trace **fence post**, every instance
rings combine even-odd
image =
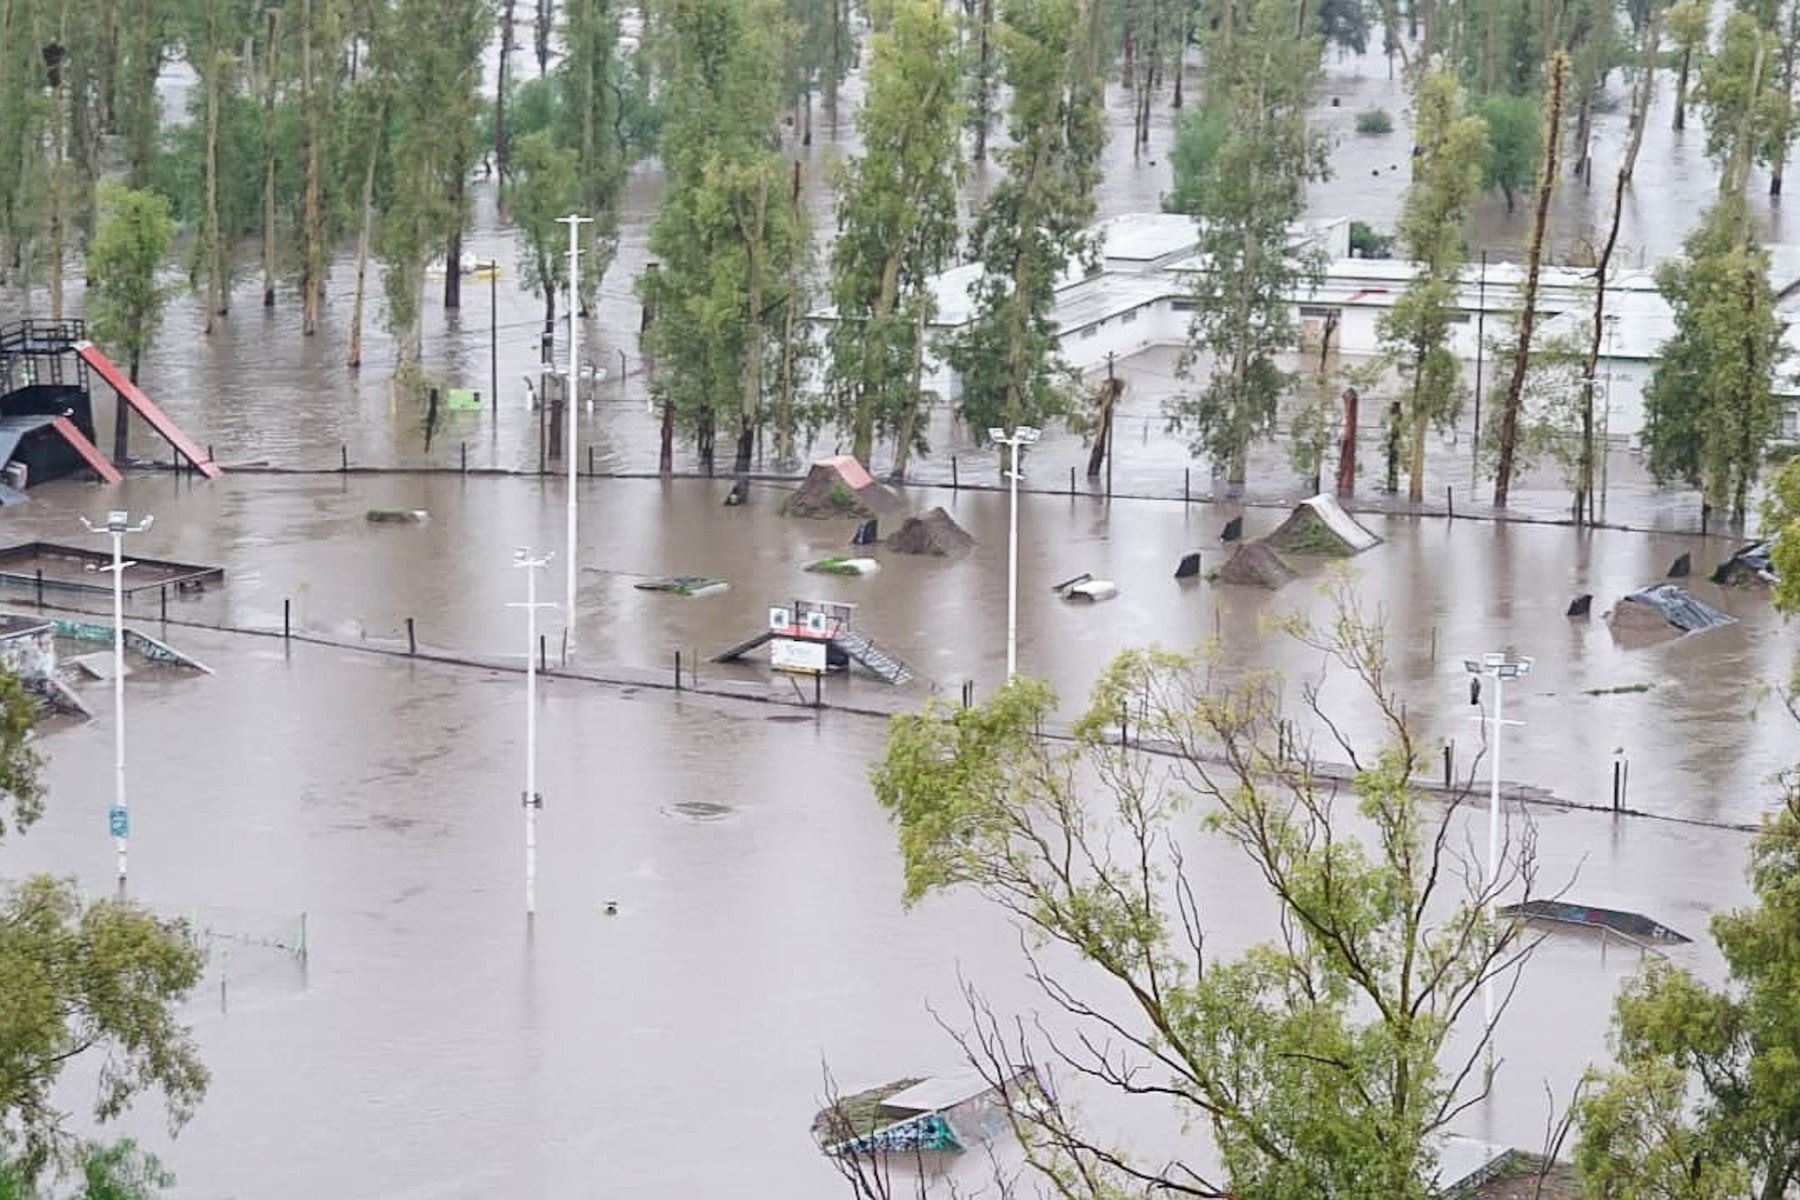
[[[291,599],[284,597],[283,606],[283,637],[284,641],[290,640],[291,632]]]
[[[594,446],[590,443],[587,447],[588,470],[587,473],[590,478],[594,477],[595,473],[594,454]]]
[[[340,473],[347,473],[348,467],[347,444],[341,443],[340,451],[341,461]]]
[[[160,601],[160,619],[162,623],[166,625],[167,621],[167,588],[166,584],[159,587]]]
[[[952,485],[953,491],[959,490],[958,467],[958,461],[957,456],[953,455],[951,459],[952,475]]]
[[[815,688],[814,703],[813,705],[816,710],[822,707],[822,673],[814,673]]]
[[[682,668],[682,653],[678,648],[674,652],[674,685],[677,692],[682,691],[682,682],[681,678]]]
[[[416,639],[415,622],[413,617],[410,616],[406,618],[406,624],[409,649],[409,654],[416,655]]]
[[[1454,509],[1453,490],[1453,486],[1447,484],[1446,489],[1447,510],[1449,518],[1454,519],[1455,514]]]
[[[461,462],[461,472],[466,475],[467,469],[467,446],[466,441],[460,442]]]
[[[1612,794],[1612,809],[1615,815],[1620,813],[1622,805],[1622,760],[1615,759],[1613,763]]]
[[[539,652],[540,658],[539,669],[541,673],[547,669],[547,636],[543,634],[539,634]]]
[[[1446,790],[1452,788],[1453,776],[1452,747],[1447,743],[1443,749],[1444,771],[1444,786]]]
[[[1184,467],[1184,474],[1183,497],[1184,503],[1191,503],[1191,468]]]
[[[44,591],[43,572],[41,567],[36,568],[36,601],[37,605],[41,610],[44,606]]]

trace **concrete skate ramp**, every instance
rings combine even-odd
[[[1380,543],[1382,539],[1363,527],[1341,507],[1335,498],[1325,494],[1319,494],[1299,504],[1281,526],[1262,540],[1274,548],[1287,553],[1344,557],[1359,553]]]
[[[973,537],[956,522],[942,506],[934,508],[922,516],[908,517],[898,532],[887,541],[887,549],[897,553],[939,557],[960,558],[971,550],[975,543]]]

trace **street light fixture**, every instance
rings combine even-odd
[[[524,608],[527,616],[526,762],[525,785],[522,800],[525,816],[525,903],[528,920],[536,915],[536,875],[537,815],[542,806],[542,799],[537,789],[537,678],[538,656],[537,611],[541,608],[556,608],[555,603],[537,601],[537,574],[554,558],[551,552],[535,557],[527,547],[515,550],[513,567],[527,571],[527,600],[522,603],[510,603],[507,607]]]
[[[577,635],[577,577],[578,569],[577,538],[578,516],[576,436],[576,403],[579,392],[580,373],[578,368],[580,334],[578,304],[579,281],[580,227],[594,220],[572,213],[556,220],[568,226],[568,319],[570,327],[570,339],[566,410],[566,433],[564,450],[567,470],[565,656],[575,654]]]
[[[1531,671],[1535,659],[1502,652],[1488,652],[1480,659],[1464,659],[1464,666],[1471,678],[1471,704],[1479,703],[1480,679],[1486,677],[1494,680],[1493,734],[1486,884],[1490,922],[1497,921],[1500,833],[1501,737],[1504,726],[1510,723],[1503,719],[1503,694],[1506,681],[1521,679]],[[1484,1021],[1488,1039],[1488,1070],[1491,1077],[1493,1064],[1494,1010],[1494,982],[1490,971],[1483,984]]]
[[[1037,443],[1042,432],[1034,426],[1016,426],[1009,436],[1003,428],[991,427],[988,431],[989,439],[997,445],[1009,446],[1012,450],[1012,468],[1008,475],[1010,482],[1009,555],[1008,621],[1007,638],[1007,682],[1011,681],[1016,674],[1017,652],[1018,526],[1018,485],[1022,475],[1020,463],[1021,448]]]
[[[147,514],[137,525],[131,525],[128,511],[114,510],[109,512],[104,523],[97,525],[82,516],[82,523],[89,532],[109,535],[111,539],[113,588],[114,660],[113,664],[115,744],[115,791],[114,804],[108,815],[109,829],[114,839],[117,861],[117,879],[120,896],[124,896],[127,883],[129,824],[125,778],[125,745],[124,658],[122,600],[122,572],[131,565],[122,558],[122,543],[124,535],[144,532],[151,528],[154,518]]]

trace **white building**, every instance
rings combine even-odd
[[[1073,263],[1057,284],[1054,313],[1062,354],[1070,366],[1085,373],[1154,346],[1180,346],[1188,339],[1194,273],[1205,269],[1194,219],[1180,214],[1142,213],[1118,216],[1096,226],[1097,262],[1091,271]],[[1377,321],[1407,288],[1417,268],[1405,260],[1351,258],[1348,220],[1297,223],[1291,231],[1292,245],[1317,250],[1328,262],[1317,285],[1305,285],[1293,298],[1304,350],[1317,352],[1328,338],[1330,350],[1352,357],[1378,353]],[[1606,330],[1596,375],[1604,428],[1613,438],[1635,438],[1644,426],[1644,393],[1663,343],[1673,332],[1673,317],[1648,271],[1616,271],[1608,285]],[[1491,346],[1505,339],[1525,275],[1517,263],[1471,264],[1464,272],[1451,346],[1466,361],[1491,360]],[[1784,435],[1800,438],[1800,275],[1800,247],[1771,247],[1774,280],[1790,356],[1776,385],[1785,398]],[[1582,336],[1593,301],[1594,270],[1547,266],[1540,271],[1538,305],[1543,335]],[[971,290],[980,278],[981,266],[972,262],[944,272],[933,280],[937,312],[932,332],[948,335],[966,326],[975,315]],[[926,362],[926,387],[951,400],[960,388],[954,372],[934,354]],[[821,324],[836,320],[833,309],[813,314]]]

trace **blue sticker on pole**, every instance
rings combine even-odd
[[[129,818],[127,809],[116,805],[109,808],[108,820],[111,837],[122,838],[128,836],[129,830]]]

